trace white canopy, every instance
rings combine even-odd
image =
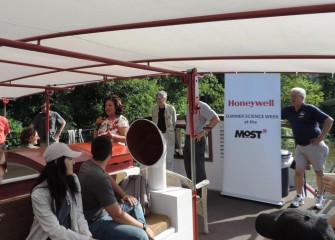
[[[0,98],[17,98],[43,91],[46,86],[61,88],[71,87],[95,82],[154,75],[184,75],[187,69],[196,68],[199,73],[257,72],[333,73],[335,69],[335,2],[319,0],[283,0],[279,1],[259,0],[125,0],[32,0],[28,1],[16,0],[2,0],[0,10],[0,86]]]

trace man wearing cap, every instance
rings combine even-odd
[[[105,135],[101,135],[94,139],[91,146],[91,151],[93,159],[85,161],[80,167],[79,178],[82,188],[82,193],[84,214],[89,224],[90,229],[94,237],[98,239],[111,239],[116,240],[131,239],[146,240],[155,238],[152,230],[147,226],[142,208],[139,202],[128,203],[127,196],[121,196],[125,203],[119,204],[114,193],[118,193],[118,190],[113,189],[113,184],[105,170],[106,165],[111,156],[112,150],[112,145],[109,138]]]
[[[82,203],[81,190],[78,178],[73,172],[74,159],[80,156],[81,152],[72,151],[65,143],[55,143],[47,147],[43,155],[46,163],[38,178],[36,183],[31,192],[31,201],[34,215],[34,219],[27,240],[67,239],[76,240],[93,240],[91,232],[89,230],[88,224],[83,214]]]
[[[278,212],[267,214],[264,213],[259,215],[256,219],[255,224],[256,231],[262,236],[268,239],[279,240],[335,240],[335,235],[334,231],[327,221],[309,210],[292,208],[289,208]]]

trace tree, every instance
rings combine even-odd
[[[311,104],[318,106],[320,103],[324,101],[324,95],[322,90],[322,86],[318,83],[309,78],[309,76],[305,74],[300,74],[296,75],[290,74],[282,74],[281,77],[281,98],[282,106],[286,106],[291,104],[291,101],[290,92],[293,87],[300,87],[305,89],[306,91],[306,97],[305,102]]]
[[[186,111],[187,100],[186,93],[186,85],[182,83],[180,77],[165,76],[163,77],[153,77],[140,79],[124,80],[117,80],[109,82],[93,84],[77,87],[72,91],[56,91],[50,98],[51,110],[57,111],[67,122],[66,129],[93,128],[97,117],[103,114],[104,110],[103,103],[103,99],[109,95],[118,95],[122,100],[124,108],[124,114],[128,119],[131,122],[138,118],[147,117],[151,116],[151,109],[155,103],[155,93],[160,90],[165,90],[168,94],[168,102],[175,107],[178,114],[184,115]],[[45,93],[35,95],[21,98],[8,104],[8,115],[22,123],[23,127],[28,126],[39,111],[40,104],[45,100]],[[199,82],[199,91],[201,99],[208,103],[213,109],[219,113],[223,113],[223,97],[224,91],[222,83],[219,83],[215,75],[210,74],[204,76]]]

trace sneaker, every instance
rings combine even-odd
[[[304,200],[302,196],[297,195],[291,203],[291,206],[297,208],[302,205],[304,204]]]
[[[315,200],[314,208],[318,209],[319,210],[323,209],[325,202],[325,198],[322,196],[320,196],[318,195]]]

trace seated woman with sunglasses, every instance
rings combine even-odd
[[[5,160],[5,152],[1,151],[0,152],[0,185],[4,177],[4,175],[7,171],[7,162]]]
[[[31,199],[34,216],[34,220],[27,240],[67,239],[76,240],[92,240],[92,235],[89,229],[88,224],[84,217],[83,213],[81,193],[81,189],[78,178],[73,172],[74,158],[79,157],[82,153],[73,151],[64,143],[54,143],[48,146],[43,155],[46,162],[45,166],[37,180],[36,184],[33,188],[31,194]]]

